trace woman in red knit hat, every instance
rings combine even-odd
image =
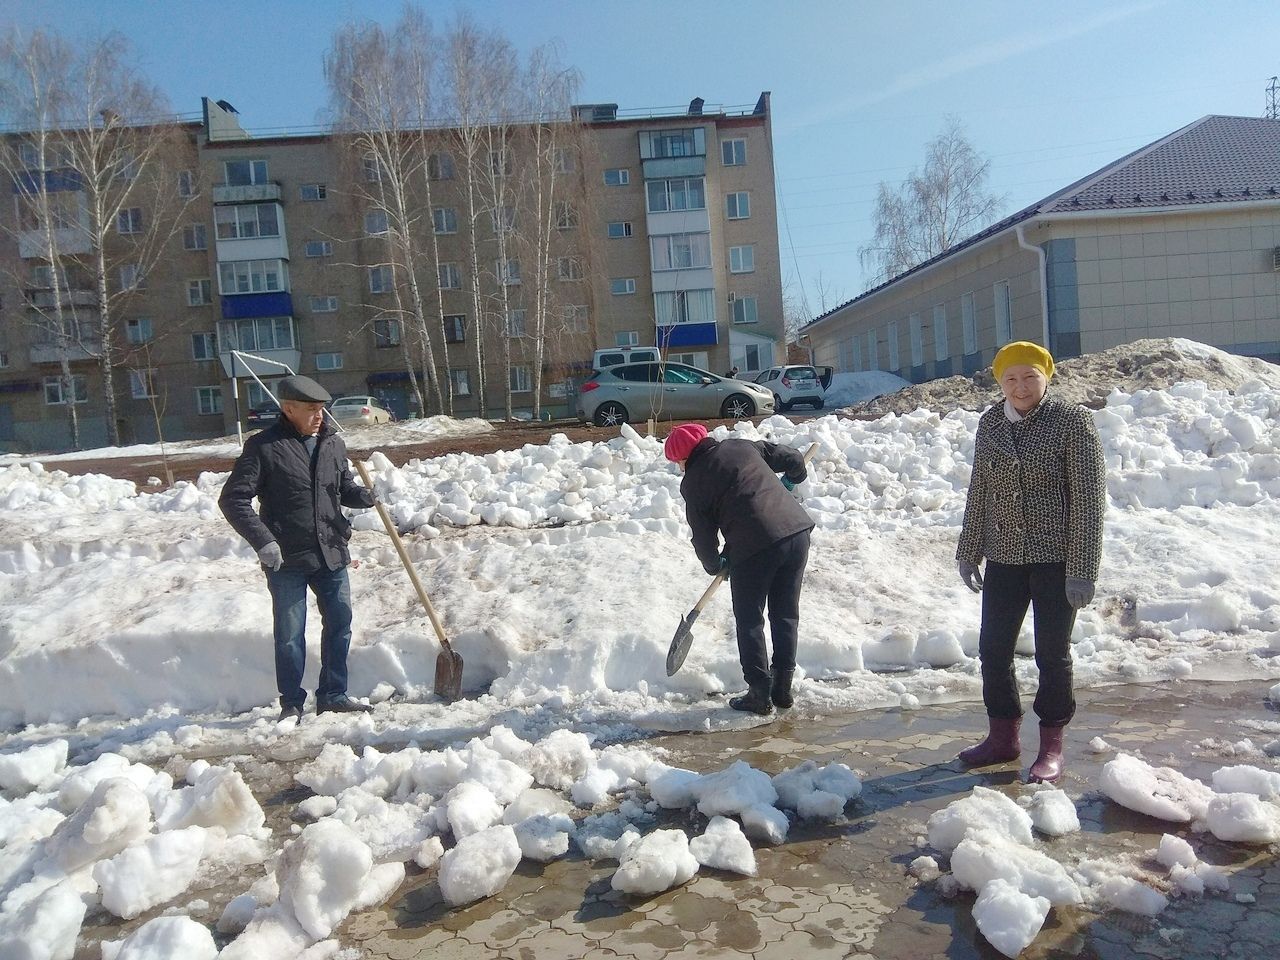
[[[993,406],[980,418],[975,441],[974,460],[957,557],[960,575],[970,590],[982,593],[982,616],[979,643],[984,702],[990,723],[986,740],[961,752],[958,759],[970,767],[1007,762],[1019,758],[1021,709],[1014,667],[1014,649],[1028,606],[1033,607],[1035,655],[1040,677],[1033,707],[1040,720],[1040,750],[1027,778],[1033,782],[1054,782],[1062,775],[1063,734],[1075,711],[1070,638],[1077,610],[1091,602],[1099,569],[1106,494],[1105,464],[1099,438],[1088,409],[1048,395],[1048,385],[1055,369],[1051,353],[1035,343],[1019,341],[1004,345],[994,358],[993,373],[1004,395],[1004,402]],[[978,564],[986,558],[985,582]]]
[[[808,477],[802,453],[790,447],[763,441],[714,440],[700,423],[679,424],[665,441],[665,457],[680,466],[684,475],[681,486],[695,551],[708,574],[729,573],[740,658],[748,693],[730,699],[731,708],[767,716],[775,707],[791,707],[799,617],[799,598],[813,522],[789,491]],[[764,628],[766,602],[774,657],[770,665]],[[776,474],[785,474],[781,485]]]

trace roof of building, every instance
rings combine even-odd
[[[840,305],[814,319],[806,327],[1034,216],[1093,211],[1139,210],[1252,201],[1262,199],[1280,200],[1280,121],[1262,118],[1209,115],[1110,163],[1095,172],[993,224],[938,255]]]

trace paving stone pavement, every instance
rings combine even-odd
[[[716,770],[739,758],[773,774],[804,759],[845,762],[864,777],[864,791],[837,824],[795,823],[785,845],[757,849],[758,877],[703,871],[684,886],[647,899],[620,894],[609,888],[615,862],[565,859],[542,866],[526,861],[499,895],[459,910],[443,904],[432,871],[418,872],[385,907],[349,919],[334,935],[371,959],[500,960],[671,960],[750,957],[759,960],[1001,957],[978,933],[971,913],[973,894],[946,899],[934,884],[919,883],[905,868],[920,852],[928,816],[981,783],[1019,796],[1025,763],[965,772],[952,758],[984,726],[980,705],[966,703],[828,717],[786,716],[744,731],[665,735],[652,742],[673,752],[670,762],[702,771]],[[1079,809],[1083,832],[1043,843],[1048,853],[1064,861],[1138,854],[1154,849],[1164,831],[1189,837],[1203,859],[1225,868],[1231,879],[1230,894],[1178,899],[1157,919],[1078,908],[1055,909],[1024,958],[1162,958],[1275,956],[1280,946],[1280,859],[1277,848],[1231,844],[1125,810],[1097,793],[1098,773],[1114,751],[1092,752],[1087,743],[1099,735],[1114,747],[1206,780],[1217,767],[1241,761],[1275,768],[1275,760],[1230,756],[1232,745],[1249,736],[1258,747],[1280,738],[1280,717],[1263,702],[1269,682],[1127,685],[1082,693],[1076,720],[1069,729],[1067,774],[1062,784]],[[682,811],[662,818],[658,826],[683,826],[695,835],[706,821]],[[1023,744],[1034,756],[1035,719],[1029,718]]]

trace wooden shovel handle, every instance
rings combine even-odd
[[[429,598],[426,593],[412,564],[394,524],[382,503],[375,499],[374,505],[393,543],[402,563],[435,630],[442,648],[446,651],[451,651],[451,647],[446,637],[444,629]],[[364,464],[360,460],[352,460],[366,488],[372,493],[374,488],[373,483]]]

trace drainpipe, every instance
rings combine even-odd
[[[1043,247],[1028,243],[1024,234],[1024,225],[1020,223],[1015,226],[1015,234],[1020,247],[1033,252],[1037,254],[1038,260],[1039,288],[1041,305],[1043,346],[1051,351],[1048,299],[1047,294],[1047,259]]]

